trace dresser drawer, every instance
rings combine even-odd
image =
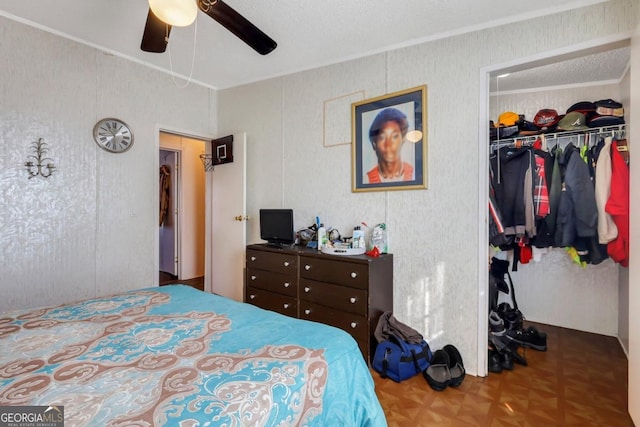
[[[247,286],[245,299],[247,303],[269,310],[277,312],[295,318],[297,317],[297,310],[298,306],[296,298],[289,297],[260,289]]]
[[[363,316],[367,316],[368,304],[368,295],[366,290],[359,289],[327,283],[314,281],[302,278],[300,281],[300,299],[310,302],[333,308],[340,311],[345,311]]]
[[[248,287],[258,288],[293,297],[297,297],[296,275],[275,272],[250,268],[247,271],[247,275],[246,282]]]
[[[364,264],[319,258],[300,256],[300,277],[321,282],[329,282],[348,286],[366,290],[368,289],[368,264]]]
[[[300,318],[302,319],[314,321],[330,325],[344,330],[352,335],[362,349],[367,350],[369,339],[368,322],[366,316],[360,316],[355,314],[332,309],[327,307],[301,300],[300,303]]]
[[[297,275],[297,262],[298,258],[295,253],[281,253],[248,249],[246,255],[246,267],[288,274]]]

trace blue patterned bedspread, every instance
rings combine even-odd
[[[188,287],[174,286],[151,288],[51,308],[0,314],[0,405],[64,405],[66,426],[150,426],[171,425],[184,427],[207,426],[386,426],[385,417],[374,391],[373,381],[356,343],[346,332],[325,325],[291,318]]]

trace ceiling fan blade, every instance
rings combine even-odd
[[[155,16],[155,14],[149,9],[140,47],[143,51],[155,53],[160,53],[165,52],[168,41],[168,37],[171,30],[171,26],[165,23]]]
[[[262,55],[265,55],[276,49],[277,43],[262,31],[235,10],[221,0],[214,1],[210,0],[199,0],[198,5],[201,10],[219,23],[243,41],[256,51]]]

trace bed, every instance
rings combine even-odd
[[[386,426],[385,417],[375,393],[372,377],[355,341],[347,332],[326,325],[288,317],[181,285],[173,285],[157,288],[148,288],[56,307],[11,312],[0,315],[0,405],[63,405],[66,426],[297,426]]]

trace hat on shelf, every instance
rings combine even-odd
[[[555,109],[540,109],[534,117],[533,123],[541,130],[547,132],[554,129],[560,119],[560,117]]]
[[[574,104],[567,109],[565,113],[569,113],[575,111],[579,112],[584,114],[585,118],[587,121],[596,114],[596,104],[592,102],[586,101],[581,101]]]
[[[498,120],[496,127],[508,127],[515,126],[521,119],[520,115],[514,112],[509,111],[501,113]]]
[[[596,115],[605,116],[624,117],[624,109],[621,103],[618,102],[611,99],[605,99],[594,102],[596,107],[595,111]]]
[[[519,131],[518,135],[521,136],[527,136],[540,134],[541,132],[540,128],[533,123],[534,122],[528,121],[524,119],[520,121],[518,125]]]
[[[581,130],[588,129],[586,122],[585,115],[582,113],[577,111],[573,111],[568,113],[558,122],[557,127],[558,130],[568,131],[575,130]]]
[[[498,140],[503,139],[510,138],[518,134],[519,130],[518,126],[511,126],[507,127],[496,127],[490,128],[490,140]]]
[[[610,115],[602,115],[600,116],[596,116],[588,122],[588,127],[591,128],[603,127],[621,125],[626,123],[623,117],[618,117]]]

